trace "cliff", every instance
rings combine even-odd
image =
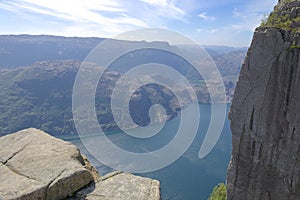
[[[160,200],[160,187],[158,181],[147,178],[140,177],[125,173],[116,172],[100,177],[98,173],[95,169],[84,156],[80,154],[79,150],[72,144],[53,137],[39,130],[31,128],[12,134],[6,136],[0,137],[0,200],[32,200],[36,199],[43,200],[60,200],[58,199],[81,200],[116,199],[139,199]]]
[[[299,63],[300,50],[299,46],[300,42],[299,32],[300,10],[300,1],[285,1],[281,0],[270,15],[268,19],[262,23],[262,26],[256,29],[251,46],[248,51],[246,59],[242,67],[229,116],[231,120],[231,126],[233,141],[233,145],[232,156],[228,171],[227,180],[227,199],[232,200],[248,199],[253,200],[270,199],[275,200],[300,199],[300,109],[299,105],[300,99],[300,61]]]

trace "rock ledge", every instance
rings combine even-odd
[[[144,178],[125,173],[117,172],[101,177],[95,169],[84,156],[82,156],[77,148],[72,144],[53,137],[40,130],[30,128],[16,133],[1,137],[0,138],[0,200],[29,200],[36,199],[41,200],[72,199],[148,199],[160,200],[160,195],[159,182],[148,178]]]

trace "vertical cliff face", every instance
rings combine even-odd
[[[300,1],[286,1],[280,0],[274,11],[270,16],[268,21],[264,22],[263,26],[256,29],[253,40],[240,74],[231,109],[230,115],[233,138],[233,145],[232,156],[228,171],[227,180],[227,195],[229,200],[253,200],[257,199],[262,200],[271,200],[300,199],[300,61],[300,39],[299,35]]]

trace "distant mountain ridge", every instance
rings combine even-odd
[[[75,37],[68,37],[45,35],[0,35],[0,71],[14,68],[30,66],[37,62],[48,61],[74,60],[83,61],[94,48],[103,41],[106,39],[102,38],[91,37],[87,38]],[[224,78],[226,82],[235,84],[240,70],[246,54],[246,48],[219,46],[211,46],[205,45],[203,46],[216,64],[221,74]],[[192,68],[183,64],[178,58],[173,59],[165,58],[171,56],[158,51],[146,51],[139,53],[135,53],[133,58],[122,59],[116,64],[115,69],[123,71],[130,67],[133,61],[139,64],[144,63],[148,60],[152,61],[156,58],[157,62],[170,66],[171,65],[175,65],[177,70],[188,76],[194,76],[195,72]],[[140,43],[147,43],[143,41],[138,42],[134,41],[116,41],[116,45],[112,47],[111,51],[114,51],[114,48],[122,48],[122,45],[140,45]],[[172,46],[165,42],[161,42],[162,47],[166,45],[172,48],[185,48],[189,50],[193,50],[194,46],[186,45]],[[194,79],[198,79],[200,77],[194,77]]]
[[[101,42],[105,40],[105,38],[89,37],[69,37],[45,35],[0,35],[0,69],[6,69],[32,65],[33,63],[43,61],[49,61],[66,60],[70,59],[83,61],[90,52]],[[232,54],[232,52],[240,53],[240,55],[245,56],[247,49],[246,47],[232,47],[220,46],[204,45],[203,47],[213,59],[219,56],[226,57],[227,54]],[[235,59],[238,66],[234,65],[230,66],[236,70],[234,74],[238,73],[243,61],[244,60],[240,58]],[[192,46],[186,45],[173,46],[176,47],[180,47],[184,46],[189,48],[193,48]],[[219,62],[217,66],[224,64]],[[227,59],[231,59],[229,55]]]
[[[75,134],[76,130],[74,125],[72,113],[72,91],[75,78],[81,63],[93,48],[101,42],[104,38],[71,38],[56,36],[7,35],[0,37],[0,136],[26,128],[33,127],[41,129],[52,134]],[[110,97],[115,83],[130,67],[145,63],[157,62],[173,67],[188,79],[192,84],[198,96],[199,103],[209,103],[210,99],[208,91],[204,81],[199,75],[195,76],[192,67],[186,64],[181,60],[165,52],[150,50],[144,50],[131,53],[126,57],[122,57],[112,65],[111,71],[106,73],[97,90],[100,95],[96,96],[97,117],[103,129],[109,131],[118,129],[114,122],[110,107]],[[164,106],[167,112],[168,118],[176,116],[180,108],[173,93],[160,86],[154,84],[139,88],[131,100],[130,105],[132,110],[131,115],[136,123],[142,126],[149,124],[148,111],[151,105],[159,103]],[[228,53],[221,51],[210,49],[211,56],[219,69],[225,84],[228,102],[231,98],[235,87],[235,82],[244,58],[246,51],[233,48],[235,50]],[[120,48],[124,45],[139,45],[139,42],[125,41],[117,41],[111,49]],[[170,45],[165,42],[161,42],[161,45]],[[188,98],[185,103],[192,102]],[[174,45],[169,48],[179,48]],[[160,77],[149,77],[155,79]]]
[[[94,47],[104,40],[103,38],[89,38],[69,37],[42,35],[0,35],[0,68],[13,68],[23,66],[28,66],[36,62],[43,61],[50,61],[72,59],[77,59],[82,61]]]

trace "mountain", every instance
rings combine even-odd
[[[30,66],[37,62],[47,61],[74,60],[83,61],[98,44],[105,40],[104,38],[89,38],[67,37],[44,35],[0,35],[0,71],[22,67]],[[169,66],[171,66],[178,71],[191,80],[197,81],[202,79],[190,64],[186,63],[182,58],[174,56],[173,54],[155,49],[145,49],[137,52],[133,52],[129,55],[120,57],[117,61],[113,63],[112,70],[123,73],[128,70],[133,66],[150,62],[155,62]],[[232,94],[234,90],[236,81],[246,53],[246,48],[242,48],[221,46],[203,46],[215,63],[223,76],[228,95],[228,101],[231,101]],[[151,46],[151,44],[143,41],[129,41],[111,40],[112,46],[111,44],[110,50],[112,53],[125,46],[135,47],[139,47],[141,44]],[[156,47],[166,47],[171,50],[178,51],[178,49],[185,49],[192,52],[195,47],[191,45],[184,45],[172,46],[165,42],[156,42]]]
[[[89,53],[94,47],[105,39],[99,38],[87,38],[71,37],[67,37],[44,35],[38,35],[34,36],[30,35],[0,35],[0,68],[13,68],[23,66],[28,66],[36,62],[43,61],[51,61],[71,59],[83,60]]]
[[[41,129],[51,134],[75,134],[76,130],[74,125],[72,111],[72,91],[75,78],[82,61],[97,44],[105,39],[97,38],[71,38],[54,36],[4,35],[0,37],[0,106],[0,136],[26,128],[33,127]],[[111,94],[116,83],[125,72],[137,65],[155,62],[171,66],[179,72],[190,81],[198,97],[200,103],[210,103],[210,97],[205,82],[190,64],[168,52],[152,49],[144,49],[122,56],[111,64],[109,71],[105,73],[97,88],[96,99],[97,116],[102,128],[106,131],[118,130],[110,108]],[[185,105],[179,105],[173,93],[165,88],[156,84],[149,84],[144,87],[139,88],[131,99],[129,106],[134,122],[142,126],[148,125],[150,121],[148,110],[154,104],[162,104],[165,108],[169,119],[175,117],[180,109],[194,100],[185,97]],[[232,52],[214,51],[213,58],[217,64],[223,77],[228,101],[230,101],[233,94],[238,73],[246,51],[234,49]],[[111,48],[112,52],[127,45],[132,47],[139,46],[142,42],[122,41],[115,40]],[[172,46],[165,42],[157,42],[159,46],[177,50],[178,46]],[[161,77],[147,77],[158,81]],[[179,86],[176,91],[185,92]],[[192,51],[193,47],[185,47]],[[152,44],[144,42],[144,45]]]
[[[4,135],[25,128],[32,127],[39,128],[52,134],[75,134],[76,130],[74,125],[72,113],[72,94],[74,81],[81,62],[73,60],[67,60],[65,61],[49,61],[39,62],[29,67],[0,72],[0,135]],[[146,85],[135,92],[131,101],[131,105],[130,110],[136,123],[142,126],[149,124],[150,120],[148,113],[149,108],[154,104],[158,103],[164,106],[166,110],[166,114],[171,118],[177,115],[177,111],[180,109],[177,101],[172,93],[159,85]],[[120,72],[111,71],[105,73],[97,88],[96,95],[96,111],[99,122],[105,131],[118,130],[113,118],[110,108],[111,96],[114,85],[121,76]]]
[[[223,77],[230,76],[238,76],[239,73],[242,65],[242,63],[246,55],[246,51],[244,50],[237,50],[239,51],[234,51],[224,54],[222,54],[215,56],[212,57],[219,70]]]
[[[247,51],[248,47],[231,47],[225,46],[209,45],[203,45],[204,48],[209,51],[214,51],[219,54],[225,54],[236,51]]]
[[[232,154],[227,176],[227,200],[251,200],[255,199],[290,200],[300,199],[300,114],[300,109],[299,105],[300,99],[300,62],[299,58],[300,52],[300,1],[283,0],[279,0],[278,4],[268,18],[262,22],[262,25],[256,30],[244,64],[241,71],[234,96],[230,114],[233,143]]]
[[[45,61],[49,61],[66,60],[70,59],[83,61],[90,52],[100,43],[106,39],[102,38],[92,38],[70,37],[43,35],[0,35],[0,69],[7,69],[32,65],[36,62]],[[227,68],[231,68],[230,75],[237,75],[243,62],[246,51],[246,48],[241,48],[221,46],[204,46],[203,47],[213,59],[221,70],[222,75],[228,75]],[[123,45],[132,45],[142,43],[140,42],[134,42],[118,41],[118,45],[111,49],[119,48]],[[174,46],[174,48],[183,48],[193,49],[193,46],[183,45]],[[159,54],[151,52],[153,54],[149,54],[149,58],[153,58],[154,56],[158,56],[159,60],[163,60]],[[169,45],[164,42],[161,42],[161,45]],[[143,59],[147,59],[147,55],[143,55]]]

